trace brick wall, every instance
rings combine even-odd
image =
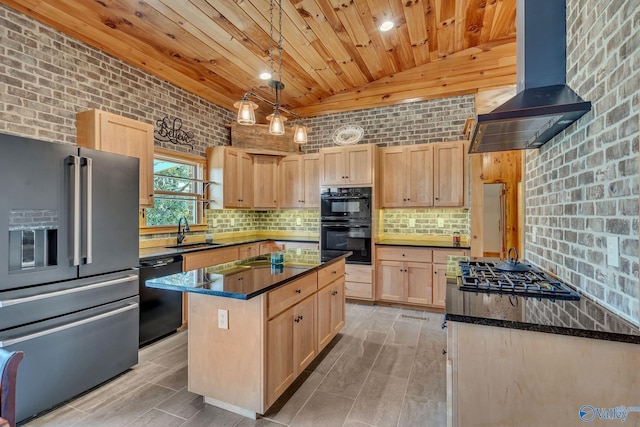
[[[388,146],[453,141],[465,139],[463,132],[465,119],[474,115],[475,107],[473,94],[454,97],[362,110],[313,117],[305,120],[305,125],[310,127],[307,144],[303,146],[303,150],[308,153],[317,152],[321,147],[335,146],[332,140],[333,133],[339,128],[346,125],[354,125],[361,126],[364,130],[364,135],[360,143],[374,143],[381,147]]]
[[[75,143],[76,135],[75,116],[77,112],[96,108],[152,124],[166,115],[171,119],[181,118],[184,129],[195,132],[195,149],[168,143],[156,144],[165,148],[204,156],[206,147],[212,145],[226,145],[230,134],[223,124],[232,122],[235,118],[233,113],[83,43],[0,4],[0,132],[31,137],[44,140]]]
[[[470,231],[470,215],[469,210],[463,209],[385,209],[383,212],[383,232],[386,234],[415,234],[438,235],[451,235],[457,231],[468,238]],[[410,219],[415,219],[415,227],[410,227]],[[438,219],[442,219],[444,223],[442,227],[438,227]]]
[[[638,184],[638,91],[640,85],[640,2],[626,1],[568,0],[567,7],[567,82],[578,94],[593,103],[593,110],[540,149],[528,152],[526,156],[526,256],[529,261],[555,273],[562,279],[573,284],[608,307],[636,324],[640,324],[638,268],[639,245],[638,230],[639,207]],[[607,240],[609,236],[619,239],[619,268],[607,265]]]

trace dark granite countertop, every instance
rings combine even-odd
[[[293,249],[284,251],[284,263],[279,265],[272,265],[270,261],[270,254],[245,259],[210,267],[188,271],[146,281],[145,286],[161,289],[205,294],[215,296],[240,299],[249,299],[276,288],[324,266],[349,256],[352,252],[326,251],[321,252],[317,250],[300,250]]]
[[[457,278],[448,278],[447,283],[445,319],[453,321],[550,333],[640,344],[640,330],[632,324],[586,296],[582,295],[579,301],[542,299],[493,293],[477,293],[458,289]]]
[[[383,237],[376,240],[376,245],[395,246],[411,246],[418,247],[435,248],[439,249],[443,248],[448,249],[470,249],[469,243],[463,240],[460,245],[454,245],[452,238],[450,239],[435,238],[427,236],[427,237],[416,239],[388,238]]]
[[[203,242],[197,242],[194,244],[202,244],[202,246],[194,247],[189,247],[190,242],[185,242],[184,248],[172,248],[159,246],[155,247],[143,248],[139,249],[139,257],[140,261],[149,260],[160,257],[170,256],[199,251],[233,246],[245,244],[262,242],[271,240],[276,241],[287,242],[318,243],[318,240],[311,240],[304,238],[297,239],[295,238],[276,238],[249,236],[242,236],[229,238],[215,239],[212,245],[207,245]]]

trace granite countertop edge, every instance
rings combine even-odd
[[[322,268],[332,264],[351,255],[351,252],[345,252],[328,261],[327,261],[315,266],[310,266],[308,270],[282,280],[255,291],[248,294],[241,294],[216,290],[212,290],[196,287],[186,287],[175,285],[144,285],[157,289],[169,290],[201,294],[211,296],[244,300],[248,300],[275,289],[280,287],[314,272]]]
[[[309,243],[318,243],[318,241],[304,238],[298,239],[293,238],[247,237],[240,237],[236,239],[223,239],[228,242],[215,242],[215,240],[211,246],[205,246],[185,249],[175,248],[170,248],[161,246],[145,248],[139,250],[139,260],[142,261],[149,260],[160,257],[179,255],[207,250],[211,250],[241,245],[245,244],[256,243],[273,240],[274,241]],[[189,243],[184,244],[188,245]]]
[[[438,241],[428,240],[429,239],[421,240],[416,240],[410,239],[406,240],[400,239],[386,239],[382,239],[376,240],[375,244],[378,246],[407,246],[440,249],[470,250],[469,244],[454,245],[453,242]]]

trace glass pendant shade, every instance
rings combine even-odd
[[[256,123],[255,115],[254,110],[258,108],[258,104],[246,99],[244,99],[235,103],[234,102],[234,107],[238,108],[237,122],[242,125],[252,125]]]
[[[269,133],[273,135],[284,135],[285,131],[284,121],[288,120],[280,114],[278,110],[274,110],[274,112],[266,118],[270,121],[269,128]]]
[[[307,127],[297,124],[294,128],[294,142],[298,144],[306,144],[307,142]]]

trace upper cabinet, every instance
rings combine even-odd
[[[140,158],[139,169],[140,176],[139,183],[140,207],[152,207],[154,203],[153,194],[153,167],[154,129],[152,124],[145,123],[96,109],[78,113],[76,117],[77,123],[77,145],[84,147]]]
[[[250,155],[240,150],[225,146],[207,147],[207,152],[208,174],[209,180],[215,182],[210,187],[209,197],[212,201],[210,203],[211,208],[252,208],[253,204],[253,161]]]
[[[319,208],[319,169],[318,171],[319,158],[319,154],[307,154],[305,155],[293,155],[282,158],[278,166],[278,196],[280,208]]]
[[[373,144],[363,144],[354,146],[340,147],[320,148],[320,186],[352,186],[373,185],[373,171],[375,147]]]
[[[465,141],[440,143],[412,145],[396,147],[389,147],[381,149],[381,207],[386,208],[417,207],[463,207],[465,203],[464,197],[465,185]]]
[[[278,163],[279,157],[262,155],[255,155],[253,161],[253,207],[257,209],[275,209],[278,205]]]

